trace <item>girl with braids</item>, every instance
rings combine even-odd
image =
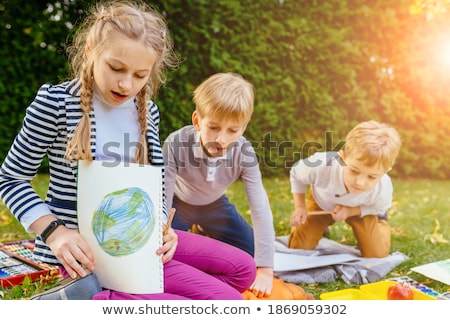
[[[22,127],[0,169],[0,197],[28,232],[37,234],[34,255],[43,262],[61,267],[62,272],[73,278],[95,271],[95,261],[92,251],[77,229],[76,194],[76,169],[78,160],[94,160],[132,162],[164,166],[159,138],[159,114],[157,105],[151,100],[164,82],[164,71],[177,65],[170,35],[165,22],[158,13],[143,3],[135,3],[124,1],[112,1],[97,4],[77,33],[68,52],[73,73],[72,80],[57,85],[45,84],[39,90],[34,100],[27,109]],[[196,234],[170,229],[157,253],[161,255],[164,266],[164,294],[134,295],[106,290],[95,295],[93,299],[243,299],[242,293],[253,283],[256,268],[252,257],[243,251],[221,242]],[[50,183],[45,201],[34,191],[30,182],[37,172],[45,156],[49,157]]]

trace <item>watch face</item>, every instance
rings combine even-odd
[[[64,224],[62,220],[54,220],[56,221],[52,221],[44,230],[41,235],[42,241],[45,243],[50,234],[52,234],[55,229],[59,226]]]
[[[48,226],[44,232],[45,234],[45,231],[50,231],[50,230],[58,225],[58,221],[52,221]]]

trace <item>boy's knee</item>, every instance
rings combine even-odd
[[[319,242],[314,240],[304,236],[304,234],[302,237],[302,232],[299,227],[293,227],[291,231],[288,242],[288,247],[291,248],[298,249],[311,250],[315,248]]]
[[[390,236],[386,235],[379,235],[377,239],[373,238],[368,242],[364,244],[359,243],[362,257],[367,258],[383,258],[388,256],[390,252],[391,245]]]
[[[384,258],[388,256],[389,254],[390,247],[372,247],[372,248],[364,250],[361,250],[361,253],[362,257],[367,258]]]

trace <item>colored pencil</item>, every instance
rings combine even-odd
[[[166,225],[163,232],[163,235],[167,235],[168,232],[171,226],[172,221],[176,210],[175,208],[172,208]]]

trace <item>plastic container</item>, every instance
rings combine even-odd
[[[320,294],[320,299],[322,300],[376,300],[376,297],[372,296],[371,294],[358,289],[341,289],[343,290],[339,290]]]
[[[392,285],[399,282],[393,281],[382,281],[373,283],[360,286],[360,290],[366,293],[376,297],[377,300],[387,300],[387,296],[388,288]],[[411,287],[413,291],[413,300],[435,300],[437,299],[420,291],[413,287]]]
[[[374,283],[362,285],[358,289],[354,288],[339,290],[320,294],[320,300],[387,300],[387,296],[388,288],[392,285],[399,282],[393,281],[380,281]],[[411,287],[413,291],[413,300],[436,300],[436,298],[429,295],[425,293],[420,291],[414,287]]]

